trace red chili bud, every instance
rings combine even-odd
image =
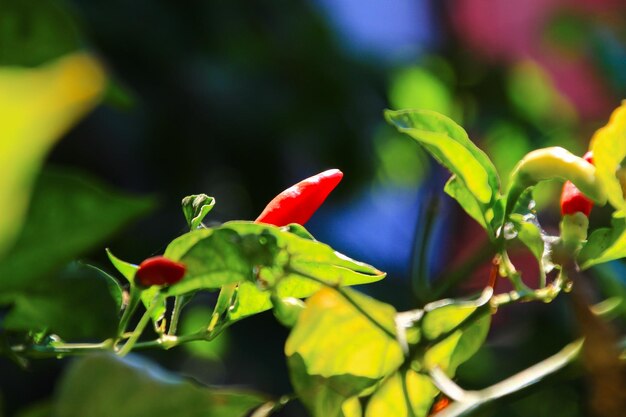
[[[593,202],[587,197],[570,181],[566,181],[563,187],[561,197],[561,215],[566,215],[573,214],[577,212],[582,212],[588,218],[593,207]],[[591,150],[582,157],[589,163],[593,164],[593,156]]]
[[[181,263],[173,261],[162,256],[157,256],[146,259],[140,264],[135,276],[136,279],[140,285],[148,287],[154,285],[171,285],[180,281],[184,276],[186,269],[185,265]]]
[[[304,225],[321,205],[330,193],[338,184],[341,180],[343,176],[342,172],[336,169],[331,169],[306,179],[294,185],[277,195],[266,207],[255,222],[269,224],[281,227],[293,223]]]

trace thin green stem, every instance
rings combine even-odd
[[[12,352],[18,355],[26,355],[34,357],[39,357],[43,358],[48,357],[61,357],[69,355],[76,355],[92,353],[95,351],[109,351],[113,349],[113,339],[108,339],[100,343],[70,343],[54,342],[48,345],[17,345],[11,347]]]
[[[437,283],[432,292],[432,298],[437,299],[441,297],[460,282],[468,278],[470,274],[494,256],[495,250],[494,245],[488,238],[464,263],[457,268],[449,272],[442,273],[435,281]]]
[[[424,204],[419,212],[415,230],[412,251],[411,279],[414,295],[421,305],[431,301],[431,285],[428,279],[428,260],[429,240],[435,222],[439,200],[431,193],[426,196]]]
[[[185,303],[183,298],[184,296],[177,295],[179,296],[175,296],[175,300],[170,320],[170,324],[167,333],[169,335],[175,335],[177,332],[177,328],[180,315],[182,308]]]
[[[122,357],[129,353],[139,338],[150,321],[153,312],[159,304],[157,301],[161,295],[157,295],[146,310],[144,314],[133,332],[130,337],[118,353],[118,355]]]
[[[559,371],[577,359],[581,351],[584,340],[580,339],[566,346],[556,354],[500,382],[479,391],[467,391],[457,386],[454,381],[450,380],[444,372],[436,368],[431,371],[431,376],[435,385],[445,393],[450,392],[456,401],[443,410],[436,414],[436,417],[458,417],[468,415],[479,407],[487,403],[517,392],[522,389],[541,381],[550,375]]]
[[[221,334],[221,333],[233,323],[229,322],[225,322],[227,323],[219,324],[210,330],[208,329],[186,335],[178,336],[164,335],[155,340],[135,343],[134,348],[135,350],[141,349],[154,348],[158,347],[164,349],[169,349],[187,343],[195,341],[211,341]]]
[[[497,307],[513,303],[519,301],[535,301],[550,302],[563,291],[567,283],[567,282],[560,274],[552,283],[542,288],[531,290],[526,287],[521,290],[513,290],[509,292],[496,295],[491,300],[491,305]]]
[[[125,333],[129,322],[135,312],[141,298],[141,290],[136,287],[135,285],[131,285],[129,292],[129,301],[125,309],[120,320],[118,328],[118,339],[121,339],[123,334]]]
[[[283,408],[291,401],[297,398],[295,394],[288,394],[281,396],[278,400],[265,403],[258,407],[249,417],[267,417]]]

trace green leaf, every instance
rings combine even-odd
[[[118,258],[107,248],[106,251],[108,257],[112,264],[129,283],[131,285],[135,285],[134,280],[135,274],[139,266],[122,260]]]
[[[471,217],[487,230],[490,230],[490,226],[485,217],[481,206],[466,186],[453,175],[446,183],[444,187],[444,192],[457,201],[466,212]]]
[[[151,200],[123,195],[107,189],[83,173],[72,175],[66,172],[51,170],[42,173],[36,186],[26,225],[17,242],[6,258],[0,264],[0,294],[15,290],[34,286],[48,274],[58,269],[71,260],[99,245],[132,220],[147,212],[152,206]]]
[[[623,188],[620,181],[616,175],[616,171],[626,156],[626,118],[626,101],[623,101],[621,105],[613,112],[607,125],[596,131],[591,140],[590,149],[593,153],[594,164],[596,167],[596,177],[602,185],[607,193],[608,200],[615,209],[626,212],[626,202],[624,195]]]
[[[443,340],[428,349],[425,354],[423,359],[423,363],[426,369],[432,369],[435,367],[439,367],[451,377],[454,375],[458,366],[469,359],[483,344],[489,330],[491,316],[487,312],[483,317],[466,326],[461,327]]]
[[[272,304],[270,300],[270,292],[261,290],[257,288],[256,284],[249,282],[241,282],[238,286],[235,301],[232,307],[228,312],[228,317],[230,321],[236,321],[255,314],[268,310],[272,308]],[[307,282],[303,282],[307,289],[311,286],[315,286],[317,288],[317,285]],[[308,291],[302,291],[301,293],[307,294],[303,298],[310,295]],[[314,293],[316,289],[312,289]],[[296,296],[295,294],[290,296]]]
[[[81,42],[76,24],[68,12],[59,6],[58,2],[47,0],[4,0],[0,5],[0,14],[2,18],[0,26],[0,65],[26,66],[39,65],[49,60],[79,49]]]
[[[53,415],[57,417],[161,417],[184,416],[229,417],[242,417],[249,415],[250,411],[263,403],[267,400],[256,394],[229,390],[204,387],[180,378],[148,363],[136,356],[121,359],[111,356],[98,355],[86,357],[74,362],[64,377],[59,387]]]
[[[166,249],[165,256],[184,263],[186,267],[186,274],[183,280],[169,288],[168,293],[173,296],[188,293],[202,289],[215,289],[227,284],[254,279],[253,269],[260,263],[265,264],[273,264],[277,248],[273,241],[262,240],[260,236],[242,236],[232,229],[226,228],[200,230],[204,232],[202,238],[198,240],[195,232],[191,232],[183,236],[189,236],[189,240],[197,240],[191,247],[178,258],[170,255],[174,252]],[[180,238],[176,241],[178,246],[182,245]],[[248,252],[249,247],[257,245]],[[256,237],[258,242],[253,241]]]
[[[33,185],[46,155],[56,141],[60,139],[66,131],[95,106],[99,99],[105,83],[103,70],[94,59],[84,54],[73,54],[39,68],[30,69],[14,67],[0,67],[0,151],[0,165],[3,171],[0,180],[0,259],[4,258],[16,239],[25,221]],[[12,30],[17,28],[5,25],[7,20],[14,22],[13,17],[0,11],[0,54],[11,48],[2,47],[2,42],[10,38],[2,30]],[[21,4],[21,1],[12,1],[13,5]],[[40,30],[32,26],[31,30]]]
[[[429,377],[409,369],[405,372],[396,372],[384,382],[372,396],[368,403],[365,415],[365,417],[394,416],[395,417],[427,417],[436,396],[439,392]]]
[[[238,290],[237,284],[229,284],[222,287],[218,296],[213,312],[213,316],[222,316],[228,314],[229,310],[233,304],[235,298]]]
[[[434,340],[454,330],[460,326],[475,313],[489,309],[489,302],[493,294],[493,289],[487,286],[478,298],[469,300],[464,300],[444,299],[432,302],[428,304],[424,307],[424,315],[420,323],[422,335],[429,340]]]
[[[104,272],[92,266],[79,263],[72,263],[61,272],[50,276],[33,286],[17,291],[0,295],[0,303],[11,303],[13,306],[3,321],[3,327],[8,330],[23,331],[46,331],[57,334],[65,339],[85,339],[89,338],[101,340],[115,335],[121,299],[121,290],[116,280]]]
[[[390,306],[348,289],[339,292],[325,287],[309,299],[289,337],[285,347],[292,383],[296,392],[314,417],[349,417],[360,414],[360,408],[356,406],[354,397],[374,386],[377,382],[397,369],[403,361],[402,350],[395,337],[395,310]]]
[[[182,235],[170,242],[165,251],[163,256],[173,260],[179,260],[195,245],[200,241],[211,236],[213,233],[213,229],[198,229]]]
[[[626,257],[626,219],[622,217],[612,219],[612,226],[609,228],[603,228],[595,230],[589,237],[587,242],[582,248],[577,259],[580,266],[583,270],[595,265]]]
[[[313,417],[360,417],[362,413],[356,395],[373,385],[376,381],[369,378],[359,377],[351,375],[337,375],[326,378],[318,375],[311,375],[307,373],[305,362],[298,353],[288,357],[288,363],[292,384],[300,399],[307,408]]]
[[[509,218],[514,229],[516,236],[531,252],[537,261],[542,275],[545,276],[545,272],[548,266],[546,263],[550,260],[544,260],[545,246],[548,244],[548,249],[550,249],[550,244],[544,241],[543,233],[537,220],[534,215],[529,215],[523,216],[517,213],[513,213]],[[504,226],[506,230],[509,225],[508,224]],[[507,232],[505,229],[505,235]]]
[[[307,231],[305,227],[301,225],[296,223],[293,223],[281,228],[300,237],[306,239],[315,241],[316,240],[310,232]]]
[[[340,375],[348,375],[376,380],[382,378],[396,370],[403,361],[402,349],[396,339],[395,320],[395,311],[392,307],[349,289],[342,289],[342,293],[330,288],[324,288],[307,300],[306,307],[302,312],[286,343],[285,352],[287,356],[300,355],[306,367],[307,374],[321,376],[327,378]]]
[[[455,303],[453,304],[445,305],[426,312],[422,320],[421,327],[423,336],[430,340],[436,339],[442,335],[451,331],[459,326],[477,310],[477,306],[470,304],[459,304]]]
[[[182,199],[182,208],[190,230],[194,230],[201,227],[203,220],[210,211],[211,211],[215,204],[215,199],[205,194],[201,194],[197,195],[191,195]]]
[[[468,137],[463,128],[447,117],[435,112],[426,110],[408,110],[394,111],[386,110],[385,118],[401,132],[407,134],[417,141],[441,164],[453,173],[455,178],[447,188],[447,192],[455,198],[460,198],[458,203],[474,218],[483,217],[479,223],[485,227],[490,224],[494,216],[494,206],[499,199],[499,179],[493,163],[489,159]],[[488,228],[491,238],[496,230]]]
[[[321,287],[320,281],[332,285],[352,285],[368,283],[382,279],[386,274],[366,264],[351,259],[335,251],[325,244],[305,238],[273,226],[246,222],[229,222],[218,228],[193,231],[175,240],[165,252],[165,256],[184,263],[188,269],[185,279],[169,288],[168,295],[178,295],[202,289],[216,289],[226,284],[251,282],[263,287],[277,286],[279,295],[283,297],[307,297]],[[303,290],[296,294],[287,294],[282,288]]]

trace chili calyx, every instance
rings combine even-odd
[[[145,287],[156,285],[171,285],[177,283],[184,277],[186,270],[185,265],[171,260],[162,256],[157,256],[146,259],[140,264],[135,275],[136,282]]]
[[[339,169],[331,169],[318,174],[301,181],[285,190],[279,194],[267,205],[263,211],[254,222],[260,223],[269,224],[281,227],[293,223],[304,225],[321,205],[332,191],[339,183],[344,175]]]
[[[592,200],[590,199],[569,180],[565,182],[562,190],[560,203],[562,216],[569,215],[579,212],[583,213],[587,218],[589,216],[594,204]],[[593,153],[590,151],[583,156],[583,159],[592,164],[593,164]]]

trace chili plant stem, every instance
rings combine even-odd
[[[170,319],[170,323],[167,334],[170,335],[175,335],[177,332],[177,328],[181,311],[185,304],[189,301],[189,297],[185,295],[180,295],[175,297],[174,305]]]
[[[411,279],[414,295],[420,304],[424,304],[431,300],[431,285],[428,278],[428,258],[430,238],[432,233],[439,205],[439,200],[433,192],[425,194],[423,205],[420,208],[416,224],[412,252]]]
[[[179,336],[164,335],[155,340],[144,342],[139,342],[134,345],[134,349],[142,349],[160,347],[164,349],[168,349],[187,343],[195,341],[211,341],[221,334],[221,333],[233,323],[224,323],[216,326],[211,330],[203,330],[195,333]]]
[[[122,357],[129,353],[143,332],[145,328],[150,321],[153,312],[160,303],[157,302],[161,295],[157,295],[146,310],[144,314],[133,332],[130,337],[118,353],[118,355]]]
[[[121,339],[123,335],[126,331],[128,324],[138,305],[141,298],[141,292],[135,285],[131,285],[129,293],[129,300],[128,304],[125,308],[119,323],[118,330],[118,339]]]
[[[113,349],[113,339],[108,339],[100,343],[67,343],[56,342],[49,345],[18,345],[11,347],[12,352],[16,354],[27,354],[34,357],[56,357],[70,355],[75,355],[92,353],[95,351],[109,351]]]
[[[461,388],[438,368],[431,371],[431,376],[436,386],[443,392],[452,394],[456,401],[446,408],[435,415],[437,417],[458,417],[467,415],[472,411],[486,403],[514,393],[525,387],[538,383],[546,377],[560,370],[578,358],[584,341],[580,339],[562,348],[560,352],[500,382],[479,391],[466,391]]]
[[[439,278],[433,281],[437,283],[432,292],[432,299],[436,299],[440,298],[459,283],[465,279],[477,268],[493,257],[496,250],[493,243],[487,238],[484,243],[461,265],[452,271],[441,274]]]

